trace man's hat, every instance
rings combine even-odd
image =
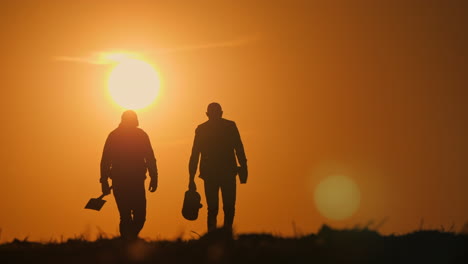
[[[122,114],[121,119],[121,124],[127,126],[138,126],[139,124],[138,118],[136,112],[132,110],[127,110]]]

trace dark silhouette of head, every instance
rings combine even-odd
[[[213,102],[208,105],[206,114],[210,120],[214,120],[221,119],[223,112],[220,104],[215,102]]]
[[[120,125],[122,126],[129,127],[135,127],[139,126],[139,123],[137,115],[135,111],[131,110],[124,111],[121,117],[121,121]]]

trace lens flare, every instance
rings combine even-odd
[[[358,210],[360,203],[360,192],[357,184],[353,182],[353,180],[347,177],[339,175],[330,176],[321,181],[317,186],[315,190],[314,197],[315,203],[317,208],[322,215],[333,220],[343,220],[350,217]]]

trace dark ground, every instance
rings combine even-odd
[[[287,238],[279,237],[268,234],[241,234],[233,237],[221,230],[202,236],[199,240],[151,241],[138,240],[129,242],[118,239],[99,239],[93,242],[78,239],[60,243],[50,243],[46,244],[17,240],[0,245],[0,263],[160,263],[413,263],[468,263],[468,236],[440,231],[418,231],[410,234],[398,236],[382,236],[376,232],[368,230],[335,230],[323,225],[319,233],[293,238]]]

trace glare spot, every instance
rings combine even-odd
[[[356,212],[360,204],[360,192],[358,186],[348,177],[338,175],[330,176],[321,181],[316,187],[314,195],[314,200],[317,208],[322,215],[333,220],[342,220],[350,217]]]

